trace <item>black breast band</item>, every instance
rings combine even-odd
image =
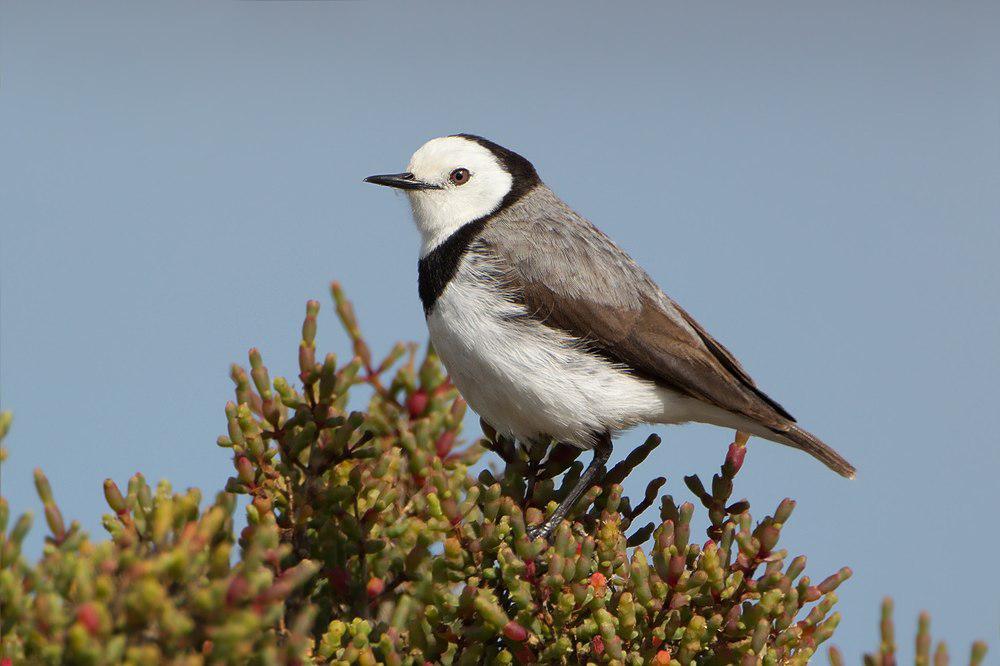
[[[460,262],[471,244],[483,230],[492,215],[488,215],[467,224],[456,231],[419,261],[418,266],[418,288],[425,315],[430,315],[437,300],[456,273]]]

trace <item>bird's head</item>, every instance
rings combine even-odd
[[[478,136],[461,134],[432,139],[419,148],[412,156],[405,172],[370,176],[364,181],[403,190],[409,197],[415,221],[423,240],[422,255],[426,254],[462,226],[495,212],[511,204],[540,182],[533,166],[524,157]]]

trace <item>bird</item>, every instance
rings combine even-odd
[[[855,468],[835,450],[798,425],[790,413],[760,389],[734,355],[670,298],[623,249],[551,191],[528,159],[481,136],[463,133],[431,139],[413,154],[405,172],[369,176],[365,182],[402,190],[407,195],[421,242],[418,266],[418,288],[431,343],[461,395],[482,420],[498,433],[529,445],[552,441],[594,451],[591,462],[554,514],[530,535],[548,537],[588,488],[603,476],[616,436],[634,425],[697,422],[735,429],[738,436],[752,435],[804,451],[844,477],[854,478]]]

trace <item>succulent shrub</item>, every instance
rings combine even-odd
[[[525,447],[483,427],[484,437],[466,446],[459,438],[466,409],[432,350],[398,344],[383,358],[374,358],[360,331],[352,306],[334,284],[335,309],[352,343],[353,356],[344,363],[315,349],[318,302],[308,302],[298,350],[298,377],[272,377],[257,350],[250,350],[247,367],[232,366],[236,397],[225,406],[225,430],[217,444],[231,453],[234,473],[210,503],[196,489],[177,493],[164,481],[153,487],[138,473],[123,487],[105,480],[107,540],[93,541],[75,522],[67,526],[44,474],[35,475],[49,533],[39,562],[27,563],[20,550],[32,518],[23,515],[11,524],[7,501],[0,502],[0,666],[16,663],[505,664],[792,664],[808,662],[837,627],[836,590],[852,573],[846,568],[815,579],[805,575],[806,559],[778,547],[779,537],[796,504],[788,498],[760,520],[751,518],[749,502],[733,497],[733,483],[747,453],[742,440],[731,444],[719,472],[707,484],[694,475],[683,480],[707,518],[695,527],[696,505],[663,493],[665,478],[652,480],[641,498],[624,497],[621,483],[661,442],[653,435],[611,468],[549,539],[529,539],[529,528],[542,523],[581,474],[580,450],[560,445]],[[883,666],[896,662],[889,606],[885,608],[880,649],[865,660]],[[921,617],[916,663],[931,664],[928,619]],[[349,397],[360,388],[370,396],[365,411],[350,411]],[[234,513],[243,498],[246,526],[237,532]],[[975,645],[969,663],[982,663],[986,646]],[[947,663],[946,650],[938,644],[933,663]],[[844,663],[838,650],[830,650],[830,663]],[[487,451],[490,465],[477,464]]]

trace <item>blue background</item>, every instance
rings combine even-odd
[[[933,611],[935,629],[963,659],[973,637],[998,643],[1000,585],[996,576],[1000,290],[1000,6],[995,3],[841,3],[836,7],[732,4],[712,9],[654,3],[644,5],[549,3],[489,8],[462,3],[273,2],[140,4],[5,2],[0,9],[0,344],[4,407],[16,413],[2,489],[16,511],[40,508],[31,486],[31,468],[44,467],[65,513],[99,535],[102,478],[124,480],[137,470],[183,487],[219,488],[232,470],[226,453],[214,445],[231,390],[226,367],[258,344],[272,370],[292,376],[304,300],[321,299],[320,347],[348,353],[326,295],[330,279],[342,280],[376,349],[426,337],[415,286],[416,237],[404,198],[360,182],[371,173],[402,170],[413,150],[430,137],[462,131],[480,133],[525,154],[558,193],[622,244],[671,294],[738,355],[764,388],[859,467],[858,480],[847,482],[798,452],[755,440],[737,487],[762,514],[786,494],[800,501],[783,543],[810,558],[807,573],[818,579],[846,564],[856,573],[840,594],[844,620],[835,641],[853,656],[874,645],[879,599],[894,594],[903,654],[910,650],[918,609]],[[689,497],[680,477],[717,470],[731,433],[707,427],[666,428],[664,444],[631,480],[633,493],[662,473],[676,496]],[[619,455],[643,438],[639,430],[621,440]],[[44,527],[39,523],[29,545],[38,554]]]

